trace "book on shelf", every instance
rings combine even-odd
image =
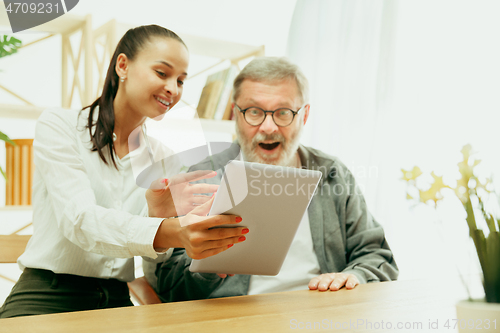
[[[206,84],[201,94],[197,109],[200,118],[222,120],[224,119],[229,120],[231,117],[231,95],[233,82],[238,72],[236,65],[231,65],[229,68],[210,75],[207,78]]]
[[[222,88],[222,82],[218,80],[207,83],[203,89],[200,98],[197,108],[199,118],[212,119],[219,99]]]
[[[226,111],[228,102],[230,102],[233,83],[238,71],[236,65],[231,65],[230,67],[223,71],[224,84],[218,104],[215,112],[214,119],[218,120],[222,120]]]
[[[227,102],[223,117],[222,116],[222,120],[232,120],[233,118],[233,114],[231,106],[232,106],[231,98],[229,98],[228,102]],[[230,97],[232,93],[232,89],[230,92]]]

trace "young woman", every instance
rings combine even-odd
[[[168,255],[168,249],[182,247],[194,258],[204,258],[218,253],[237,243],[243,228],[208,229],[217,225],[240,222],[241,218],[234,215],[206,217],[213,199],[193,194],[213,192],[217,189],[204,184],[179,186],[174,197],[165,179],[161,188],[147,191],[136,186],[131,157],[152,150],[158,154],[162,148],[157,143],[147,150],[143,143],[148,141],[140,130],[147,118],[155,118],[164,114],[180,100],[188,65],[188,51],[183,41],[172,31],[153,25],[130,29],[119,42],[112,58],[101,95],[93,104],[79,112],[60,109],[46,110],[38,120],[34,144],[35,176],[34,180],[33,217],[34,232],[25,252],[19,259],[19,265],[24,271],[0,310],[0,318],[125,306],[132,305],[126,282],[134,280],[133,256],[141,256],[153,259]],[[214,176],[209,172],[175,176],[188,181]],[[169,179],[179,171],[173,161],[166,166]],[[172,217],[187,214],[180,218]]]

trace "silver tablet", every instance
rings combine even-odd
[[[209,215],[230,214],[241,216],[243,220],[238,226],[247,226],[250,230],[246,240],[217,255],[200,260],[193,260],[190,267],[191,272],[264,275],[277,275],[280,270],[302,218],[315,192],[322,175],[320,171],[316,171],[254,163],[245,162],[234,160],[226,165],[220,186],[217,192]]]

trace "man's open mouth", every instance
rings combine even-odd
[[[264,149],[267,150],[272,150],[278,147],[280,143],[281,142],[275,142],[273,143],[259,143],[259,146]]]

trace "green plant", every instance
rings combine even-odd
[[[422,174],[420,168],[416,166],[410,171],[402,169],[403,179],[408,183],[407,199],[421,203],[430,204],[436,207],[443,198],[443,190],[453,193],[461,202],[466,212],[466,219],[471,237],[474,243],[483,274],[483,285],[487,302],[500,303],[500,219],[492,215],[485,207],[485,202],[492,196],[496,196],[495,192],[490,189],[492,182],[487,178],[483,184],[473,170],[481,161],[471,157],[472,146],[466,144],[461,151],[463,158],[458,164],[461,177],[453,188],[443,183],[443,179],[432,172],[433,181],[425,191],[417,180]],[[477,219],[485,219],[488,231],[487,237],[483,230],[478,228]],[[418,193],[418,199],[415,194],[410,193]]]
[[[3,35],[0,39],[0,58],[8,56],[13,54],[17,52],[18,48],[20,48],[22,44],[22,42],[18,39],[14,37],[10,37],[6,35]]]

